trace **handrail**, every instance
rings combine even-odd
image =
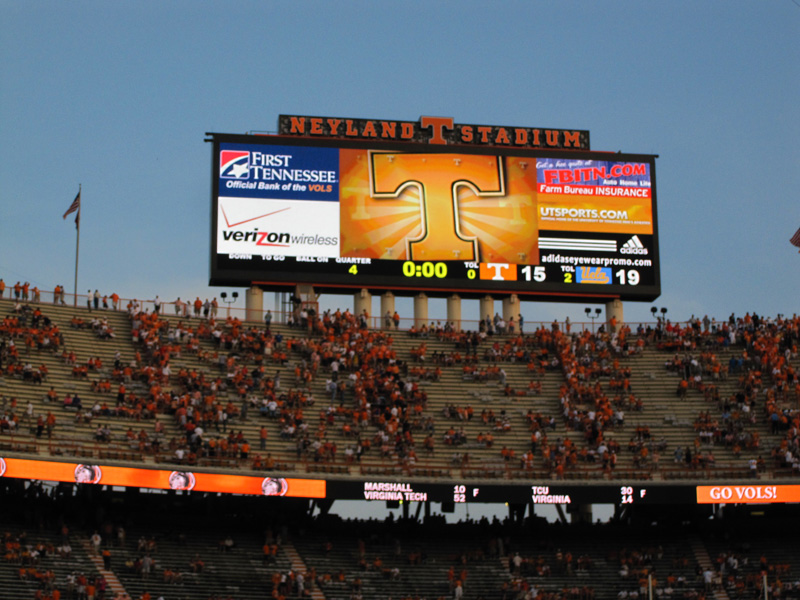
[[[249,310],[243,307],[227,306],[219,301],[215,314],[211,308],[208,316],[213,316],[218,320],[233,317],[243,322],[263,324],[267,312],[272,313],[272,323],[287,323],[293,311],[275,311],[271,309]],[[27,300],[19,299],[22,304],[60,305],[66,308],[71,307],[91,311],[95,311],[93,298],[87,294],[75,294],[64,292],[56,296],[53,290],[40,290],[38,303],[32,296]],[[104,312],[128,312],[128,306],[137,303],[140,311],[153,312],[155,308],[155,299],[124,298],[120,297],[115,307],[110,295],[101,295],[97,310]],[[400,317],[399,325],[387,327],[384,318],[378,315],[371,315],[368,319],[368,328],[373,329],[381,329],[389,331],[409,331],[414,327],[419,325],[416,317]],[[185,311],[181,305],[176,312],[176,301],[160,301],[160,314],[170,317],[181,317],[189,319],[204,318],[202,307],[198,318],[195,314],[192,302],[180,301],[187,306]],[[556,325],[563,330],[566,325],[566,321],[535,321],[525,320],[522,335],[528,334],[541,328],[551,328]],[[571,332],[593,331],[600,327],[597,322],[571,321],[569,325]],[[468,319],[461,319],[459,332],[478,331],[482,320]],[[635,332],[640,326],[654,328],[659,325],[656,321],[643,321],[639,322],[626,322],[622,323]],[[425,324],[428,328],[440,326],[445,327],[448,319],[432,317],[427,319]],[[0,298],[0,302],[15,303],[15,299],[9,295]],[[690,322],[674,321],[673,325],[687,326]],[[259,314],[256,319],[248,319],[254,312]],[[105,296],[107,308],[103,308]],[[514,333],[520,333],[517,327]],[[91,301],[91,307],[86,303]]]
[[[412,463],[382,458],[378,460],[367,458],[347,460],[343,455],[334,460],[305,457],[295,463],[288,462],[279,457],[275,459],[288,472],[349,474],[449,478],[484,478],[510,480],[528,479],[533,480],[564,481],[587,480],[658,479],[662,481],[688,480],[763,479],[789,478],[798,475],[785,468],[766,466],[754,474],[746,465],[719,463],[712,466],[684,467],[665,466],[655,469],[651,466],[636,468],[627,467],[606,473],[597,465],[587,468],[580,467],[566,470],[560,480],[551,469],[539,467],[526,467],[517,460],[509,462],[498,460],[495,465],[478,461],[468,464],[440,459],[421,458]],[[10,454],[39,455],[44,450],[49,457],[62,457],[87,458],[125,462],[148,462],[148,457],[156,464],[162,463],[187,464],[176,459],[163,450],[142,452],[123,446],[118,442],[103,443],[55,436],[45,441],[14,433],[1,432],[0,437],[0,451],[6,456]],[[262,452],[255,450],[246,459],[229,456],[206,457],[198,456],[194,464],[200,467],[213,468],[215,462],[226,468],[238,468],[255,471],[252,458]]]

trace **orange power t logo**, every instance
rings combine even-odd
[[[505,193],[502,158],[491,156],[418,153],[390,153],[369,151],[370,180],[370,195],[376,199],[391,199],[399,197],[406,188],[417,187],[420,199],[420,215],[422,230],[420,237],[406,241],[409,260],[459,260],[480,261],[478,238],[469,238],[462,233],[459,215],[458,190],[462,187],[469,187],[477,197],[503,197]]]

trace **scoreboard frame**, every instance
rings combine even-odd
[[[572,150],[435,145],[393,141],[208,133],[212,145],[210,286],[258,286],[265,290],[286,291],[301,282],[332,293],[350,293],[359,289],[403,295],[425,294],[442,297],[455,293],[467,298],[514,294],[556,301],[597,302],[613,300],[654,301],[661,293],[656,190],[655,155]],[[453,232],[429,217],[425,194],[437,184],[440,192],[451,182]],[[466,175],[458,180],[432,167],[419,176],[425,162],[466,164]],[[409,227],[409,210],[420,212],[419,222]],[[491,190],[492,168],[499,173],[499,185]],[[398,234],[387,233],[405,227],[406,237],[398,241]],[[403,169],[410,173],[405,182],[395,174]],[[476,164],[483,160],[494,163],[486,170]],[[367,167],[354,164],[366,157]],[[280,184],[273,177],[290,176]],[[388,183],[381,189],[379,177]],[[295,240],[309,242],[296,247]],[[626,215],[619,224],[616,215]]]

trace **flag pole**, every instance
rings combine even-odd
[[[80,227],[80,216],[81,208],[79,205],[78,209],[78,213],[76,217],[76,226],[77,230],[76,243],[76,257],[75,266],[74,289],[74,306],[77,307],[77,295],[78,267],[79,249]],[[81,198],[82,203],[81,190],[81,184],[79,184],[79,190],[78,197]]]

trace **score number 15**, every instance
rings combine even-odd
[[[536,266],[532,268],[529,264],[521,269],[526,281],[532,281],[541,282],[545,281],[546,277],[546,272],[544,266]]]

